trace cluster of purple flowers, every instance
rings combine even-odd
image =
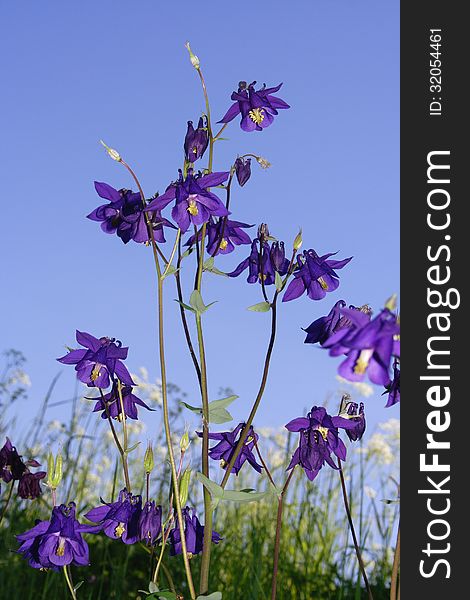
[[[399,367],[400,351],[400,329],[398,317],[388,308],[383,308],[376,317],[372,318],[371,309],[366,305],[358,308],[351,305],[347,309],[345,301],[341,300],[334,305],[329,314],[316,320],[305,330],[307,334],[305,343],[319,343],[323,347],[328,349],[331,356],[346,356],[338,370],[340,375],[349,381],[363,382],[367,374],[371,382],[385,387],[388,394],[387,408],[400,401],[400,371]],[[393,373],[391,377],[392,360],[393,362]]]
[[[23,461],[22,456],[20,456],[8,437],[4,445],[0,450],[0,480],[6,483],[14,481],[18,481],[18,489],[17,487],[18,496],[24,499],[37,499],[41,494],[40,481],[46,476],[46,472],[38,470],[35,474],[30,471],[30,467],[37,467],[41,466],[39,462],[33,459]]]

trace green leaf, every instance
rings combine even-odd
[[[224,496],[224,492],[223,488],[203,475],[201,472],[196,473],[196,479],[210,492],[212,502],[211,503],[214,510],[217,506],[219,502]]]
[[[209,271],[214,267],[214,257],[212,256],[205,261],[203,265],[203,269]]]
[[[192,246],[182,254],[181,257],[184,258],[188,257],[194,250],[194,246]]]
[[[196,598],[196,600],[222,600],[222,593],[217,591],[218,592],[214,592],[208,595],[201,595]]]
[[[177,269],[171,264],[167,269],[166,271],[167,272],[162,275],[162,280],[171,275],[176,273],[179,269]]]
[[[283,280],[278,271],[275,271],[275,286],[277,291],[280,292],[283,286]]]
[[[192,312],[196,312],[192,307],[184,303],[179,301],[180,300],[175,299],[175,303],[176,302],[185,309]]]
[[[152,581],[151,580],[149,584],[149,588],[148,588],[150,593],[154,593],[159,591],[158,586]]]
[[[270,494],[267,492],[249,492],[229,490],[224,490],[224,495],[222,499],[224,500],[238,502],[249,502],[258,501],[264,498]]]
[[[217,424],[221,424],[233,420],[232,415],[227,411],[225,407],[228,406],[238,398],[237,394],[225,398],[213,401],[209,403],[209,422]]]
[[[181,404],[193,412],[200,414],[202,414],[202,407],[196,407],[192,406],[187,403],[183,401],[180,401],[180,405]]]
[[[255,312],[267,312],[270,310],[271,306],[269,302],[264,301],[248,307],[248,310]]]
[[[132,446],[126,450],[126,454],[129,454],[139,446],[141,442],[139,441]]]
[[[74,592],[75,592],[83,585],[84,581],[85,580],[82,580],[78,582],[74,587]]]
[[[194,311],[196,313],[200,315],[207,311],[215,302],[210,303],[209,305],[205,305],[201,295],[198,290],[193,290],[190,297],[190,305]]]

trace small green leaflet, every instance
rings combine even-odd
[[[250,492],[230,490],[225,490],[220,486],[206,477],[201,473],[198,472],[195,477],[207,488],[211,495],[213,509],[217,506],[220,501],[249,502],[258,501],[270,495],[270,492]]]
[[[194,312],[200,315],[207,311],[215,302],[210,303],[209,305],[205,305],[201,295],[198,290],[194,290],[191,294],[189,303],[192,308]]]
[[[216,592],[214,592],[208,595],[201,595],[196,598],[196,600],[222,600],[222,593],[218,591]]]
[[[209,403],[209,422],[219,424],[231,421],[233,418],[231,414],[226,410],[226,406],[228,406],[235,401],[238,397],[236,394],[225,398],[213,401]],[[203,414],[202,407],[195,407],[183,401],[180,403],[190,410],[201,415]]]
[[[217,275],[228,276],[227,274],[221,271],[214,266],[214,257],[210,256],[204,263],[203,268],[204,270],[212,273]]]
[[[278,271],[275,271],[275,286],[277,291],[279,292],[282,290],[283,284],[283,280]]]
[[[258,312],[267,312],[270,310],[271,306],[269,302],[261,302],[256,304],[249,307],[248,308],[249,311]]]

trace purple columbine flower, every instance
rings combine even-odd
[[[352,421],[339,416],[332,416],[328,415],[325,408],[314,406],[306,417],[300,417],[291,421],[285,426],[290,432],[300,432],[300,443],[293,456],[289,465],[288,470],[300,463],[310,481],[315,478],[325,463],[329,464],[334,470],[338,468],[331,456],[332,451],[340,459],[344,461],[346,457],[346,448],[339,436],[339,428],[348,430],[357,426]]]
[[[184,142],[184,146],[185,158],[189,163],[193,163],[197,160],[202,157],[207,148],[209,141],[207,126],[202,116],[199,120],[197,130],[194,129],[192,121],[188,121],[187,131]]]
[[[400,402],[400,370],[399,365],[397,360],[395,359],[393,369],[393,379],[391,379],[385,387],[385,392],[381,395],[388,394],[388,399],[385,407],[390,407]]]
[[[4,445],[0,450],[0,477],[5,483],[9,483],[12,480],[19,480],[27,470],[27,467],[21,458],[16,449],[12,444],[8,436]]]
[[[29,565],[36,569],[49,568],[56,570],[61,567],[71,564],[79,566],[85,566],[89,564],[89,553],[87,544],[83,538],[81,533],[96,533],[98,528],[85,525],[81,525],[75,517],[76,504],[72,502],[67,505],[62,504],[53,508],[50,520],[40,521],[31,529],[22,534],[16,536],[21,544],[18,551],[25,558],[29,560]]]
[[[400,330],[396,316],[389,309],[384,309],[371,321],[369,316],[360,310],[341,309],[342,314],[352,321],[354,326],[346,330],[341,330],[334,334],[325,342],[324,347],[330,349],[330,354],[336,356],[340,354],[346,354],[348,358],[340,364],[338,371],[341,376],[350,381],[363,381],[367,374],[373,383],[386,386],[390,382],[389,370],[392,356],[397,347],[396,342]]]
[[[134,386],[135,384],[122,360],[127,359],[128,347],[122,347],[122,343],[114,338],[102,337],[98,339],[88,333],[76,330],[76,341],[86,349],[72,349],[68,354],[56,360],[64,364],[74,365],[79,380],[91,387],[107,388],[116,375],[124,385]]]
[[[270,285],[275,283],[275,271],[277,270],[281,276],[286,275],[289,265],[289,261],[285,259],[276,264],[280,269],[276,269],[272,260],[272,249],[268,241],[260,241],[259,237],[252,242],[250,255],[237,266],[235,270],[226,274],[231,277],[236,277],[248,268],[249,272],[247,280],[249,284],[263,281],[265,285]],[[279,245],[275,255],[279,256]],[[262,250],[260,253],[260,246]]]
[[[230,254],[235,248],[235,246],[251,243],[251,239],[243,229],[249,228],[254,226],[242,222],[229,220],[227,217],[220,218],[216,221],[211,217],[207,225],[207,252],[212,256],[219,254]],[[196,233],[190,237],[184,246],[191,246],[195,243]],[[201,234],[201,229],[198,233],[198,240],[200,240]]]
[[[106,536],[112,539],[121,539],[126,544],[133,544],[140,540],[140,519],[142,511],[142,499],[140,495],[134,496],[124,488],[119,494],[118,500],[113,503],[107,503],[102,499],[100,500],[104,505],[94,508],[84,515],[89,520],[94,523],[97,523]]]
[[[140,540],[144,542],[149,546],[153,545],[161,535],[162,513],[162,508],[160,505],[156,506],[154,501],[147,501],[144,505],[139,518],[139,532]]]
[[[109,204],[99,206],[86,217],[92,220],[101,222],[101,228],[106,233],[112,234],[116,233],[121,240],[126,244],[131,240],[141,244],[149,241],[148,220],[152,226],[154,239],[162,244],[165,240],[163,226],[175,227],[169,221],[163,218],[158,210],[145,212],[140,193],[135,193],[129,190],[122,189],[118,191],[108,184],[101,182],[95,182],[95,188],[99,196],[110,201]]]
[[[286,109],[291,108],[285,101],[274,95],[281,87],[282,83],[275,87],[267,88],[265,84],[261,89],[255,90],[256,81],[249,84],[243,81],[239,83],[238,92],[233,92],[231,98],[234,102],[219,123],[227,123],[231,121],[239,114],[241,114],[241,119],[240,126],[244,131],[249,132],[256,130],[261,131],[272,123],[279,109]]]
[[[118,383],[114,381],[111,391],[98,400],[95,405],[93,412],[103,411],[101,417],[104,419],[108,418],[107,409],[111,418],[120,420],[122,415]],[[138,419],[138,414],[137,405],[144,407],[148,410],[153,411],[150,407],[139,398],[132,393],[133,388],[127,385],[121,386],[122,401],[126,418],[130,418],[136,420]]]
[[[171,201],[176,199],[176,203],[172,210],[172,217],[184,234],[191,224],[199,226],[208,221],[211,216],[228,216],[229,212],[219,198],[207,189],[222,184],[228,177],[230,172],[217,172],[204,175],[198,174],[194,175],[192,169],[189,169],[185,179],[180,169],[178,181],[169,185],[164,194],[150,201],[145,211],[159,211],[166,207]]]
[[[283,298],[283,303],[298,298],[306,291],[309,298],[313,300],[318,300],[324,298],[327,292],[335,291],[339,285],[339,277],[334,269],[340,269],[350,262],[352,257],[339,261],[335,260],[327,260],[336,253],[331,253],[320,256],[312,249],[303,252],[303,254],[297,257],[297,266],[294,272],[294,278],[289,284]]]
[[[209,439],[220,441],[209,450],[209,456],[214,460],[221,461],[222,468],[226,469],[229,464],[239,440],[241,431],[245,427],[245,423],[241,422],[233,431],[216,433],[209,433]],[[261,472],[262,466],[258,464],[252,450],[260,437],[255,433],[253,427],[250,426],[243,448],[237,457],[231,472],[237,475],[243,465],[247,461],[257,472]],[[202,437],[202,432],[196,432],[199,437]]]
[[[24,474],[19,481],[18,486],[18,494],[21,498],[26,499],[30,499],[32,500],[38,498],[42,493],[40,485],[40,481],[46,476],[46,472],[39,471],[34,474],[28,471],[28,472]]]
[[[317,343],[323,344],[337,329],[342,327],[341,321],[342,317],[340,309],[346,306],[345,300],[339,300],[334,305],[327,316],[321,317],[313,322],[304,330],[307,334],[304,343],[314,344]]]
[[[251,158],[238,157],[235,162],[235,171],[238,183],[242,188],[251,177]]]
[[[185,537],[187,553],[191,556],[201,553],[203,549],[204,527],[198,520],[195,510],[189,507],[186,507],[182,510],[183,516]],[[178,520],[176,519],[175,527],[170,533],[170,555],[174,556],[182,553],[181,533]],[[212,531],[212,542],[217,544],[223,539],[216,531]]]
[[[358,441],[363,437],[366,427],[366,422],[364,409],[364,405],[361,401],[359,405],[354,402],[347,402],[345,413],[340,413],[340,416],[351,420],[355,427],[346,430],[346,434],[351,441]]]

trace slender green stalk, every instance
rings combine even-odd
[[[399,600],[399,576],[400,554],[400,522],[398,528],[396,544],[393,563],[391,581],[390,600]]]
[[[68,570],[68,566],[64,564],[63,568],[63,572],[71,595],[73,599],[73,600],[77,600],[77,598],[73,584]]]
[[[296,467],[294,467],[289,474],[281,492],[279,497],[276,525],[276,527],[273,567],[271,595],[271,600],[276,600],[278,568],[279,562],[280,543],[282,524],[283,506],[284,498]]]
[[[122,385],[120,379],[117,380],[118,386],[118,392],[121,414],[121,420],[123,431],[123,452],[122,457],[124,470],[127,475],[126,480],[127,491],[131,493],[130,480],[128,470],[128,439],[127,424],[122,393]]]
[[[341,484],[344,504],[355,549],[358,562],[362,576],[367,592],[369,600],[373,600],[372,592],[370,586],[365,569],[354,526],[349,504],[347,492],[341,460],[338,457],[338,465]]]
[[[127,460],[127,456],[122,445],[121,444],[118,437],[110,414],[108,405],[104,397],[102,389],[98,387],[100,394],[103,403],[108,421],[113,437],[115,443],[121,458],[126,486],[127,491],[131,491],[129,473]]]
[[[1,523],[5,515],[10,501],[12,496],[13,488],[14,484],[14,480],[12,480],[10,486],[10,488],[3,507],[0,517],[0,523]]]

